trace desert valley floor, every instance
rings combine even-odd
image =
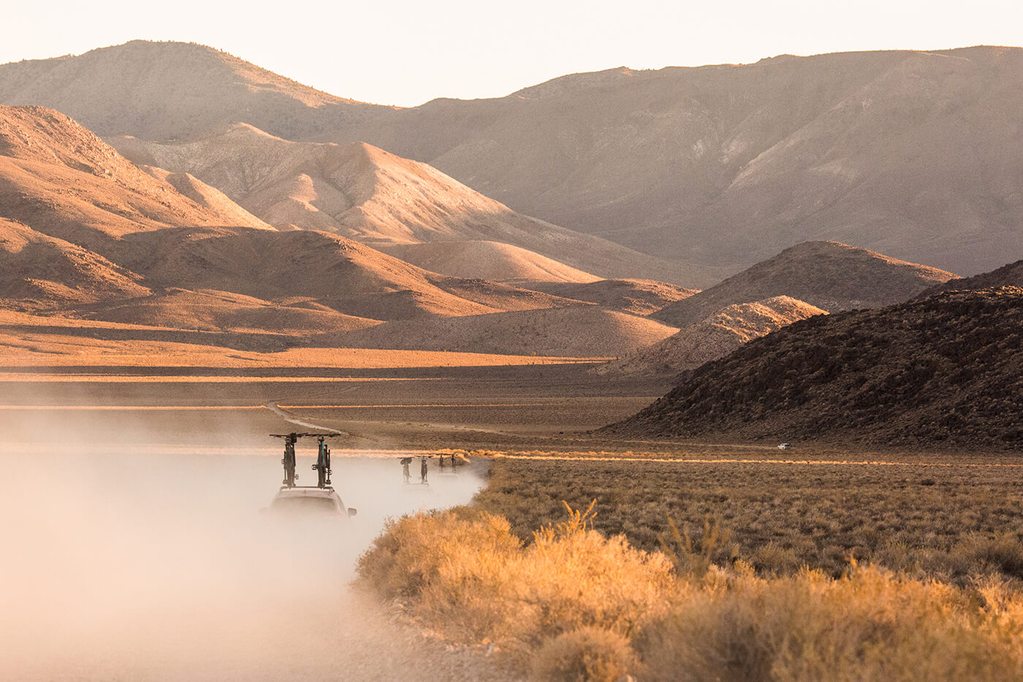
[[[354,450],[446,448],[535,447],[539,442],[568,443],[593,439],[582,433],[633,413],[659,396],[658,387],[649,383],[613,384],[588,372],[591,363],[575,362],[568,364],[533,364],[494,366],[363,368],[323,367],[104,367],[96,366],[6,367],[0,375],[0,420],[9,442],[49,437],[34,424],[59,422],[64,430],[81,429],[127,443],[137,434],[150,442],[207,443],[219,433],[237,443],[268,446],[267,433],[287,428],[287,423],[266,405],[271,401],[296,417],[353,434],[339,442],[336,450]],[[468,362],[471,357],[433,352],[424,359]]]

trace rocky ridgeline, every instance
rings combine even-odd
[[[613,433],[651,437],[723,436],[754,439],[848,441],[880,446],[1023,449],[1023,288],[999,287],[975,291],[951,291],[920,300],[875,310],[862,310],[810,318],[750,343],[729,356],[689,371],[671,392],[635,416],[606,428]]]

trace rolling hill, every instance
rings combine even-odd
[[[534,252],[506,243],[495,241],[467,240],[463,241],[442,241],[381,247],[388,253],[425,269],[458,277],[534,283],[584,283],[602,281],[596,276]]]
[[[337,345],[362,348],[410,349],[436,350],[523,355],[535,354],[574,357],[605,357],[621,355],[657,342],[671,335],[677,330],[649,319],[591,306],[569,307],[473,316],[390,323],[337,337]]]
[[[725,280],[717,285],[668,306],[653,315],[657,319],[679,327],[696,323],[721,309],[734,304],[756,301],[776,296],[790,296],[831,312],[849,309],[878,307],[907,300],[932,286],[956,277],[939,269],[895,259],[882,254],[835,242],[806,242],[787,249],[777,255]]]
[[[193,291],[181,289],[168,289],[157,294],[91,306],[79,306],[73,312],[87,319],[123,323],[127,325],[139,325],[193,330],[244,333],[272,333],[278,335],[301,337],[331,332],[340,333],[373,326],[380,322],[342,314],[321,304],[300,301],[290,305],[271,302],[248,296],[220,291]]]
[[[828,312],[809,304],[786,296],[779,296],[756,302],[733,304],[694,324],[684,327],[672,336],[656,344],[641,349],[619,360],[594,368],[595,373],[616,377],[625,376],[644,376],[672,379],[682,372],[727,355],[752,340],[767,335],[795,322]]]
[[[614,433],[648,437],[721,437],[824,440],[911,447],[981,447],[1023,449],[1023,353],[1023,288],[1004,287],[974,291],[955,291],[889,307],[813,317],[753,341],[733,353],[689,372],[671,392],[633,417],[607,428]]]

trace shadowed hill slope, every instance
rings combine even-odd
[[[649,437],[680,437],[718,435],[734,438],[819,439],[914,447],[983,447],[1023,449],[1023,327],[1023,289],[1007,287],[975,291],[958,291],[876,310],[862,310],[810,318],[750,343],[724,358],[706,364],[686,374],[675,389],[646,409],[609,429],[615,433]]]
[[[139,275],[115,264],[93,252],[65,241],[44,235],[22,224],[0,218],[0,303],[3,307],[28,310],[41,309],[96,302],[104,299],[137,297],[146,295],[150,292],[142,283]]]
[[[684,371],[725,356],[752,340],[766,335],[800,320],[827,312],[810,304],[785,296],[778,296],[761,301],[731,305],[696,323],[685,327],[672,336],[656,344],[639,350],[617,361],[595,368],[593,372],[613,376],[651,376],[670,378]]]
[[[524,288],[510,284],[475,278],[462,278],[433,275],[444,290],[461,298],[501,311],[518,311],[586,305],[585,302],[549,294],[529,288]]]
[[[849,309],[878,307],[907,300],[931,286],[954,278],[953,274],[935,268],[899,260],[874,252],[834,242],[807,242],[789,248],[777,255],[725,280],[719,284],[669,306],[654,314],[654,318],[679,327],[698,322],[717,311],[730,305],[760,300],[781,295],[790,296],[831,312]]]

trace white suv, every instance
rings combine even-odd
[[[281,487],[270,506],[270,510],[276,512],[310,514],[321,515],[326,514],[347,517],[352,517],[357,514],[357,510],[353,508],[346,508],[338,495],[333,488],[305,487]]]

